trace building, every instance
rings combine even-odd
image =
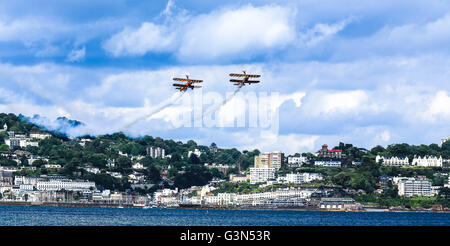
[[[319,173],[293,173],[289,174],[286,174],[286,182],[289,183],[299,184],[303,183],[307,183],[311,182],[315,180],[323,180],[323,175]]]
[[[375,161],[377,162],[375,163],[380,163],[385,166],[407,166],[409,165],[409,161],[408,157],[391,157],[381,156],[377,155]]]
[[[275,177],[275,173],[276,169],[273,167],[259,167],[257,168],[250,168],[250,183],[253,184],[259,183],[263,183],[269,180],[270,179],[274,179]]]
[[[342,157],[342,150],[338,149],[328,150],[328,145],[326,144],[324,144],[320,150],[316,152],[316,155],[320,158],[326,158],[337,159],[341,159]]]
[[[158,147],[154,147],[152,146],[147,148],[147,155],[148,155],[152,158],[165,158],[165,149]]]
[[[203,153],[198,149],[194,149],[193,151],[188,151],[188,157],[189,157],[193,154],[194,154],[198,157],[201,157],[199,156]]]
[[[101,172],[99,168],[91,166],[90,166],[83,167],[84,170],[91,173],[98,174]]]
[[[0,170],[0,186],[9,186],[13,184],[13,178],[12,174],[13,172],[2,170]]]
[[[292,173],[290,174],[286,174],[286,176],[282,176],[278,177],[277,181],[280,183],[285,183],[283,182],[290,183],[299,184],[313,182],[311,181],[318,180],[323,180],[323,175],[318,173]]]
[[[237,166],[233,164],[234,165],[218,164],[213,163],[211,164],[205,163],[204,166],[209,169],[213,169],[214,168],[218,169],[221,173],[226,174],[226,173],[228,170],[229,169],[235,168]]]
[[[142,165],[144,164],[138,163],[136,163],[132,165],[132,168],[134,169],[141,170],[139,169],[144,169],[146,168]]]
[[[2,129],[0,129],[0,132],[4,132],[7,131],[8,127],[6,123],[4,124]]]
[[[435,156],[426,156],[422,158],[423,157],[418,156],[414,156],[414,158],[412,162],[412,166],[434,167],[442,167],[443,165],[443,160],[441,155],[439,158]]]
[[[411,196],[433,196],[431,185],[430,180],[429,182],[426,178],[420,177],[418,178],[412,178],[400,179],[398,182],[398,195],[410,197]]]
[[[257,156],[254,157],[254,167],[257,168],[265,167],[274,168],[278,170],[283,166],[284,162],[284,154],[278,151],[279,152],[266,153],[262,153]]]
[[[30,138],[33,139],[38,139],[42,140],[43,139],[50,138],[51,136],[51,134],[43,132],[31,132],[30,134]]]
[[[49,179],[51,180],[43,181],[38,181],[36,185],[36,188],[41,191],[56,191],[64,189],[64,190],[73,191],[83,191],[93,189],[95,189],[95,182],[83,181],[73,181],[69,179]]]
[[[250,180],[250,175],[248,174],[230,174],[229,177],[230,182],[238,183],[239,182],[248,182],[246,181]]]
[[[302,156],[298,157],[293,156],[289,156],[287,159],[287,165],[290,167],[298,167],[306,163],[307,163],[308,160],[307,157]]]
[[[106,173],[115,178],[121,179],[123,176],[120,172],[115,172],[107,171]]]
[[[360,204],[356,203],[355,202],[352,198],[321,198],[321,200],[318,206],[322,209],[345,210],[348,209],[356,209],[360,208]]]
[[[92,142],[92,140],[87,138],[82,138],[84,139],[79,139],[77,140],[79,145],[83,147],[85,147],[87,143]]]
[[[31,139],[26,137],[25,135],[18,135],[20,134],[15,135],[13,131],[12,133],[9,137],[4,140],[6,145],[11,149],[17,146],[18,147],[23,147],[32,146],[39,147],[38,142],[34,141],[31,141]],[[10,133],[12,132],[7,132]]]
[[[317,160],[313,162],[315,166],[328,167],[341,167],[341,161],[337,160]]]
[[[57,164],[46,164],[43,166],[47,169],[60,169],[62,168],[61,165]]]

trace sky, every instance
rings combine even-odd
[[[0,2],[0,112],[20,114],[34,118],[36,122],[50,129],[58,128],[56,118],[62,116],[83,122],[84,126],[67,130],[70,136],[107,134],[122,131],[132,137],[147,135],[180,141],[192,140],[205,145],[215,142],[220,147],[267,151],[282,151],[288,154],[317,151],[324,143],[333,146],[343,142],[366,148],[397,143],[422,144],[440,143],[441,139],[450,135],[450,1],[439,0],[359,1],[354,0],[248,1],[167,0],[161,1],[111,0],[106,1],[17,0]],[[223,124],[209,126],[179,124],[187,114],[195,116],[195,100],[203,100],[203,111],[212,111],[212,117]],[[254,127],[250,122],[250,113],[255,104],[247,100],[256,95],[258,108],[264,106],[264,95],[270,95],[269,113],[275,120],[271,127],[258,123]],[[242,87],[239,91],[228,80],[228,73],[238,73],[244,70],[248,73],[262,74],[260,83]],[[202,88],[180,94],[171,86],[173,77],[183,77],[187,74],[192,78],[203,79]],[[246,114],[249,121],[242,126],[232,120]],[[227,104],[208,108],[205,101],[215,101]]]

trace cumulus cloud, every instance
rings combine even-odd
[[[142,23],[139,28],[126,28],[122,31],[114,35],[104,43],[103,48],[114,56],[143,55],[149,52],[174,52],[180,60],[193,58],[208,60],[236,55],[247,57],[259,53],[264,52],[269,48],[279,48],[293,41],[296,34],[293,22],[294,12],[286,7],[272,6],[255,7],[250,4],[236,9],[223,9],[191,17],[182,18],[177,21],[163,25],[147,22]],[[169,4],[165,11],[169,13],[172,5]]]

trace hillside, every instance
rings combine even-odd
[[[83,147],[80,140],[84,138],[68,139],[63,133],[55,131],[48,131],[34,124],[27,122],[31,118],[10,114],[0,114],[0,125],[2,126],[6,123],[9,131],[28,135],[32,132],[49,132],[52,137],[38,141],[40,146],[15,147],[10,151],[6,145],[2,145],[1,151],[6,152],[21,149],[29,152],[33,155],[47,158],[49,164],[62,165],[61,169],[57,171],[44,169],[43,165],[48,163],[42,160],[33,162],[33,166],[39,167],[36,171],[21,174],[28,175],[37,175],[49,173],[63,174],[71,178],[80,178],[95,181],[100,187],[122,190],[131,187],[125,176],[133,173],[132,164],[141,163],[146,168],[140,172],[145,176],[145,182],[152,183],[160,182],[164,177],[168,181],[173,181],[175,186],[182,188],[189,187],[193,185],[204,185],[214,177],[222,178],[223,174],[216,169],[211,170],[204,167],[204,163],[236,164],[240,160],[241,168],[245,170],[253,163],[253,155],[260,154],[258,150],[241,152],[236,149],[217,149],[217,151],[211,151],[215,145],[207,146],[199,145],[191,139],[185,143],[179,141],[167,140],[157,137],[146,136],[136,139],[130,138],[122,133],[117,133],[95,137],[85,136],[90,140]],[[166,159],[160,158],[151,158],[145,154],[148,146],[159,147],[165,149],[165,154],[172,156]],[[97,167],[102,171],[99,175],[87,172],[82,168],[88,166]],[[1,166],[17,164],[1,156],[0,161]],[[188,151],[192,151],[198,148],[202,153],[199,157],[192,155],[188,159]],[[113,178],[105,171],[117,172],[123,175],[122,179]],[[0,141],[4,142],[8,135],[4,130],[0,135]],[[73,124],[83,124],[73,120],[63,119]],[[115,161],[115,167],[106,166],[111,161]]]
[[[254,156],[259,154],[260,150],[246,151],[240,151],[234,148],[230,149],[218,148],[214,142],[209,146],[199,145],[192,140],[185,142],[171,140],[165,140],[159,137],[146,136],[134,139],[129,137],[122,133],[116,133],[94,137],[88,136],[72,139],[57,131],[48,131],[34,124],[27,122],[29,118],[12,114],[0,114],[0,128],[6,123],[8,130],[27,135],[33,132],[49,132],[52,137],[39,140],[39,146],[15,147],[10,150],[6,144],[0,145],[0,152],[5,153],[18,150],[24,150],[35,156],[45,158],[41,160],[37,160],[32,163],[36,170],[22,170],[18,175],[34,176],[44,174],[60,174],[75,179],[82,179],[94,181],[101,188],[118,190],[122,191],[131,187],[128,175],[132,175],[142,178],[136,183],[146,183],[172,185],[179,188],[186,188],[191,186],[207,184],[213,177],[226,178],[230,172],[237,172],[238,168],[236,164],[240,163],[241,170],[246,170],[253,165]],[[415,155],[440,155],[447,160],[450,156],[450,141],[441,147],[435,144],[414,146],[405,143],[389,145],[385,148],[379,145],[368,151],[349,144],[341,143],[333,148],[340,148],[346,156],[343,160],[344,168],[319,168],[312,165],[305,165],[296,169],[284,167],[278,173],[303,172],[318,172],[327,176],[325,184],[336,185],[343,188],[360,189],[370,192],[376,190],[380,175],[399,176],[405,176],[424,175],[433,180],[434,185],[445,182],[443,176],[435,176],[436,172],[447,172],[448,168],[391,167],[381,166],[375,162],[375,155],[407,156],[411,158]],[[152,158],[146,154],[149,146],[163,148],[168,158]],[[21,159],[19,164],[4,156],[0,156],[0,165],[5,166],[23,165],[28,167],[27,158]],[[235,165],[224,174],[216,168],[207,169],[204,164],[211,163]],[[198,157],[194,154],[188,157],[188,152],[197,149],[202,153]],[[0,136],[0,142],[9,136],[6,131],[1,131]],[[61,165],[59,169],[45,168],[45,164]],[[301,153],[312,160],[318,158],[311,153]],[[137,163],[143,164],[143,168],[138,170],[132,167]],[[83,124],[69,119],[61,119],[72,124]],[[363,163],[359,166],[353,166],[351,161],[358,161]],[[98,173],[89,172],[85,168],[98,169]],[[143,190],[140,192],[151,192],[151,190]]]

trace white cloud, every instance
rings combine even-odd
[[[86,50],[84,45],[83,47],[79,49],[75,49],[70,52],[67,57],[67,60],[71,62],[77,62],[83,60],[85,58]]]
[[[344,29],[348,24],[352,22],[354,18],[348,18],[344,20],[337,23],[331,24],[318,23],[312,28],[308,30],[299,37],[302,42],[308,46],[313,46],[324,40],[325,40],[331,37]]]
[[[277,6],[269,6],[255,7],[249,5],[236,9],[224,9],[192,17],[179,18],[174,22],[164,25],[160,25],[149,22],[143,22],[139,28],[126,28],[122,31],[114,35],[104,43],[103,48],[114,56],[143,55],[149,52],[174,52],[180,60],[193,58],[207,60],[237,55],[241,57],[249,57],[254,54],[264,52],[268,48],[278,48],[290,43],[295,39],[295,29],[292,19],[295,13],[288,8]]]
[[[361,90],[351,90],[347,91],[340,92],[322,91],[318,91],[314,96],[318,98],[313,101],[317,104],[312,108],[314,114],[335,114],[352,113],[356,113],[362,110],[366,110],[375,108],[375,105],[371,105],[369,101],[369,96],[365,91]]]
[[[238,9],[216,11],[206,15],[202,15],[198,16],[186,24],[178,54],[181,58],[199,56],[204,59],[208,59],[226,56],[236,54],[242,57],[246,57],[250,56],[255,52],[260,52],[264,49],[281,47],[293,41],[295,37],[295,28],[292,20],[294,12],[287,8],[278,6],[272,6],[254,7],[249,5]],[[245,54],[238,54],[241,52],[245,52]]]
[[[143,22],[138,29],[127,28],[116,34],[104,43],[103,48],[114,56],[133,55],[143,55],[149,52],[161,52],[169,50],[173,44],[174,40],[174,35],[167,27],[147,22]]]
[[[427,106],[428,106],[423,118],[428,121],[434,121],[438,119],[450,119],[450,98],[447,93],[446,91],[440,91],[430,97],[431,99]]]

